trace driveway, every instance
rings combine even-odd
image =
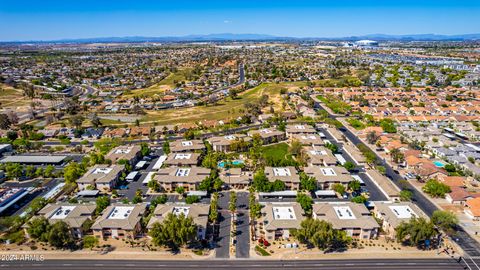
[[[229,246],[230,246],[231,219],[231,215],[228,209],[230,194],[229,192],[220,192],[218,200],[219,224],[219,233],[217,237],[216,248],[216,258],[230,258]]]
[[[236,247],[236,258],[249,258],[250,242],[250,234],[248,200],[249,192],[238,192],[237,195],[237,225],[236,238],[237,242]]]

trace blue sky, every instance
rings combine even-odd
[[[23,40],[50,40],[55,39],[124,36],[177,36],[193,34],[232,33],[249,33],[299,37],[336,37],[377,33],[392,34],[422,34],[427,33],[446,34],[480,33],[480,0],[435,0],[375,0],[325,0],[310,1],[298,0],[292,1],[274,0],[226,0],[220,1],[196,0],[155,1],[137,0],[26,0],[20,1],[2,0],[0,6],[0,41]]]

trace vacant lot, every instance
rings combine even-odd
[[[268,95],[269,100],[276,111],[281,111],[288,110],[288,107],[284,109],[282,107],[282,99],[280,95],[281,88],[291,91],[295,91],[305,84],[299,83],[286,83],[274,84],[266,83],[245,91],[237,96],[239,97],[233,100],[229,98],[225,100],[220,101],[217,105],[201,106],[186,108],[162,110],[160,111],[151,111],[140,121],[145,122],[155,122],[158,124],[174,124],[192,122],[197,122],[203,120],[229,120],[234,119],[245,114],[240,110],[244,109],[244,104],[248,102],[253,102],[257,100],[263,95]]]
[[[18,89],[16,89],[6,85],[0,84],[0,108],[12,107],[23,106],[28,104],[32,101],[31,100],[23,96],[23,91]]]

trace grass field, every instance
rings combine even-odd
[[[23,95],[23,91],[18,89],[16,89],[6,85],[0,84],[0,108],[29,105],[27,104],[32,103],[30,99],[24,97]]]
[[[288,152],[289,145],[286,143],[280,143],[272,145],[262,147],[263,153],[263,155],[266,160],[274,160],[279,163],[284,162],[290,162],[294,163],[295,162],[292,157]]]
[[[211,105],[207,106],[199,106],[187,108],[162,110],[160,111],[149,111],[145,117],[141,119],[141,122],[155,122],[158,124],[172,124],[197,122],[203,120],[228,120],[236,118],[244,114],[240,110],[244,108],[244,103],[251,102],[258,100],[264,94],[269,96],[269,102],[272,102],[275,111],[282,111],[282,99],[280,93],[281,89],[285,88],[291,91],[298,90],[300,86],[305,86],[305,83],[299,82],[293,83],[281,83],[277,84],[271,83],[265,83],[251,89],[245,91],[240,94],[237,99],[232,100],[228,97],[226,101],[221,101],[215,106]]]

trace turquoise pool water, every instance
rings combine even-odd
[[[443,162],[439,161],[435,161],[433,162],[435,166],[440,167],[440,168],[445,166],[445,164]]]
[[[235,160],[230,163],[233,165],[240,165],[244,163],[244,161],[240,160]],[[218,167],[223,168],[224,168],[227,163],[228,162],[223,161],[221,162],[219,162]]]

